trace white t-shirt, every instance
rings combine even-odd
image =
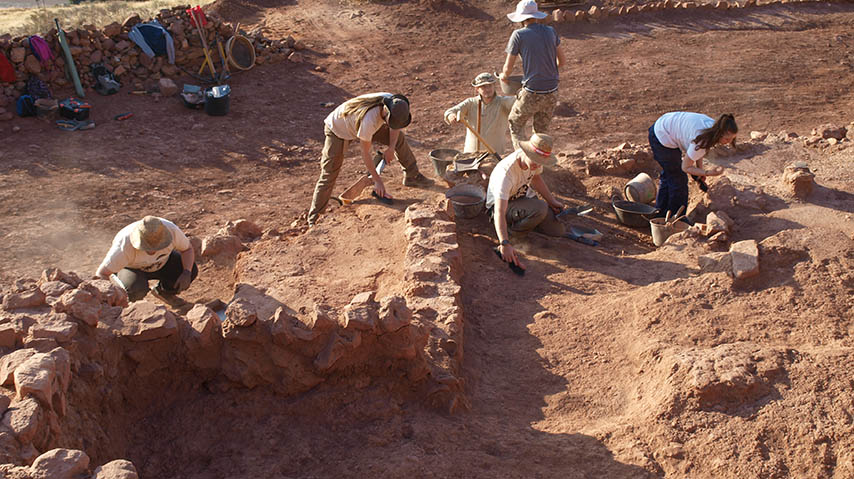
[[[382,107],[374,107],[368,110],[358,129],[356,126],[358,116],[357,111],[347,116],[342,116],[344,108],[345,102],[338,106],[328,115],[324,121],[325,125],[338,137],[347,141],[359,139],[360,140],[370,142],[373,136],[385,123],[381,116]],[[355,98],[373,97],[380,96],[391,97],[393,94],[381,92],[362,95]]]
[[[679,149],[692,160],[696,162],[704,157],[708,151],[704,149],[698,149],[693,140],[699,135],[701,130],[707,129],[714,125],[715,120],[703,114],[684,112],[671,112],[661,116],[654,124],[654,133],[661,144],[668,148]]]
[[[144,251],[134,248],[130,240],[131,233],[142,220],[129,224],[117,233],[113,240],[112,245],[100,267],[114,273],[118,272],[124,268],[137,269],[148,272],[153,272],[162,268],[167,261],[172,250],[184,251],[191,247],[189,240],[183,232],[173,223],[163,218],[158,218],[167,227],[172,235],[172,244],[150,255]]]
[[[502,199],[508,200],[512,199],[519,194],[522,188],[530,185],[532,178],[542,170],[538,168],[535,170],[530,169],[523,170],[517,162],[518,155],[523,154],[521,149],[511,153],[504,158],[497,164],[490,175],[489,182],[487,189],[486,208],[490,208],[494,206],[495,202]],[[536,197],[536,192],[532,188],[528,188],[524,196],[531,197]]]

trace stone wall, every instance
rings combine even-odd
[[[172,35],[175,47],[175,65],[169,64],[165,56],[147,57],[136,44],[129,40],[128,33],[137,23],[147,21],[134,14],[121,24],[115,22],[98,30],[92,25],[66,30],[66,36],[83,87],[89,91],[96,82],[90,71],[90,64],[102,63],[118,77],[125,90],[147,90],[161,78],[173,78],[183,75],[179,67],[196,74],[205,58],[198,29],[194,28],[184,5],[160,11],[156,18]],[[0,119],[11,119],[14,101],[25,89],[28,78],[35,75],[47,84],[52,91],[71,86],[65,75],[65,57],[54,29],[40,34],[49,44],[55,59],[41,64],[30,48],[28,36],[12,37],[8,34],[0,36],[0,50],[15,67],[16,79],[14,83],[0,83],[0,110]],[[290,36],[279,40],[268,39],[257,29],[245,35],[254,42],[257,65],[285,60],[301,61],[301,55],[296,51],[304,48],[302,42]],[[217,72],[223,70],[215,42],[217,34],[223,43],[234,34],[233,25],[224,21],[217,13],[209,13],[203,33],[212,47],[211,53]]]

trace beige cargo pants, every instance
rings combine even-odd
[[[324,126],[325,138],[321,161],[321,172],[315,188],[311,205],[308,215],[308,223],[314,223],[322,210],[326,207],[343,163],[344,155],[349,142],[336,136],[328,127]],[[405,134],[401,131],[398,135],[395,147],[395,156],[402,166],[406,176],[411,177],[417,176],[419,172],[415,157],[406,140]],[[389,146],[389,129],[387,125],[383,125],[372,137],[372,142]]]
[[[517,98],[512,108],[508,118],[511,137],[514,149],[518,149],[520,141],[528,140],[529,136],[525,130],[527,121],[533,117],[533,133],[547,133],[552,119],[557,102],[557,91],[544,94],[533,93],[523,88],[517,92]]]

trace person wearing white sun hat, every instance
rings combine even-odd
[[[533,116],[533,133],[544,133],[548,131],[557,102],[557,93],[559,82],[559,67],[565,64],[565,58],[560,47],[560,38],[552,27],[538,23],[540,19],[547,18],[547,14],[539,11],[535,0],[520,0],[515,11],[506,16],[515,23],[521,23],[522,27],[512,33],[506,49],[507,56],[499,80],[506,82],[512,72],[517,56],[521,56],[523,73],[522,85],[508,119],[514,149],[518,148],[521,141],[526,138],[525,125]]]

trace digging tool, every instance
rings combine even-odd
[[[597,246],[598,242],[596,241],[581,235],[579,235],[573,232],[567,232],[564,236],[575,241],[592,246]]]
[[[589,205],[582,205],[576,207],[566,208],[554,216],[558,218],[571,214],[577,216],[584,216],[593,211],[593,207]]]
[[[198,74],[200,75],[204,70],[206,65],[208,66],[212,74],[212,78],[216,79],[217,75],[215,67],[211,58],[206,39],[203,31],[204,29],[202,25],[201,18],[196,16],[195,12],[191,12],[191,15],[196,24],[199,35],[202,45],[205,57],[205,61],[200,68]]]
[[[75,64],[72,55],[70,51],[65,33],[60,26],[57,18],[55,22],[57,30],[57,36],[64,53],[68,70],[67,70],[73,82],[77,95],[82,98],[85,96]]]
[[[221,59],[222,65],[222,70],[218,81],[221,82],[230,78],[230,73],[228,65],[228,61],[225,54],[219,34],[217,34],[216,39],[216,43],[219,55]]]
[[[500,259],[508,264],[508,266],[513,273],[519,276],[525,276],[525,269],[511,262],[505,261],[498,247],[493,248],[493,250]]]
[[[373,184],[373,180],[370,174],[363,176],[349,186],[346,190],[336,197],[333,197],[343,206],[350,205],[357,198],[361,195],[365,188]],[[377,152],[375,159],[378,174],[382,174],[386,164],[381,152]]]
[[[702,176],[691,175],[692,179],[696,182],[697,182],[699,187],[703,192],[707,192],[708,190],[708,186]]]
[[[480,135],[468,122],[465,118],[461,116],[460,120],[476,137],[486,148],[489,153],[495,156],[496,159],[499,163],[502,159],[501,156],[497,154],[497,153]]]
[[[683,211],[685,211],[685,205],[682,205],[677,211],[674,216],[674,218],[671,222],[669,219],[670,215],[668,209],[668,213],[665,220],[665,224],[669,226],[676,222],[676,221],[684,216],[683,214],[682,216]]]

